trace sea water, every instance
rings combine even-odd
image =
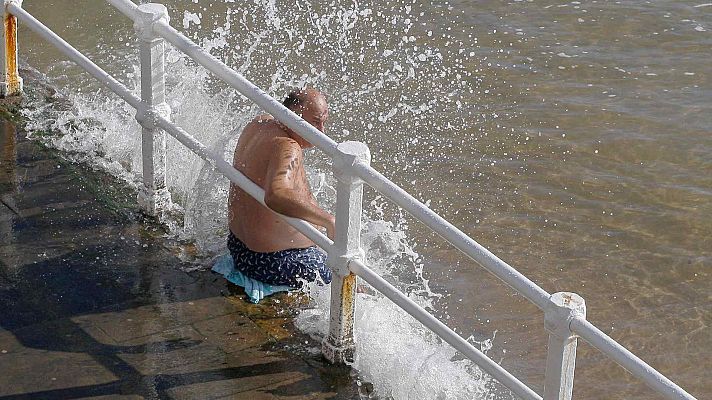
[[[709,277],[712,258],[712,156],[708,52],[711,7],[703,3],[541,2],[297,2],[254,1],[217,3],[202,1],[167,3],[173,25],[278,99],[294,86],[316,86],[327,94],[331,110],[327,133],[337,141],[358,140],[370,145],[375,167],[550,292],[575,291],[587,300],[589,319],[694,394],[711,390],[709,370],[702,368],[712,351]],[[363,242],[369,265],[537,390],[541,390],[547,339],[539,311],[377,194],[366,190]],[[355,370],[385,398],[511,398],[508,393],[381,296],[363,292],[357,297]],[[21,57],[45,74],[67,102],[38,99],[27,107],[31,130],[55,132],[40,138],[69,157],[122,177],[129,185],[140,185],[140,132],[132,109],[102,89],[21,27]],[[174,121],[229,162],[242,126],[261,111],[175,50],[167,50],[167,96]],[[175,141],[169,138],[167,181],[181,219],[167,221],[174,235],[197,244],[206,258],[224,250],[227,181]],[[26,8],[116,76],[138,95],[136,48],[130,24],[107,5],[82,0],[78,13],[64,13],[64,1],[25,4]],[[580,345],[577,365],[576,398],[650,398],[652,393],[587,346]],[[332,210],[334,193],[329,160],[316,150],[307,152],[309,178],[319,203]],[[313,288],[314,306],[298,315],[297,325],[308,334],[324,336],[329,292]]]

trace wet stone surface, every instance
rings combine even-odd
[[[0,400],[13,399],[304,399],[356,399],[360,397],[350,369],[330,366],[313,350],[319,343],[294,331],[290,308],[300,301],[284,295],[255,306],[244,301],[244,293],[208,271],[182,272],[183,263],[163,236],[159,226],[142,218],[135,207],[135,194],[111,178],[63,160],[17,131],[8,114],[3,111],[0,122],[0,357]]]

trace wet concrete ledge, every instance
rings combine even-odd
[[[330,366],[314,350],[319,344],[295,331],[292,324],[297,298],[281,294],[258,305],[247,304],[242,291],[209,271],[182,272],[178,247],[163,236],[161,226],[142,217],[135,205],[135,194],[112,177],[63,160],[55,152],[25,137],[16,114],[17,103],[4,100],[0,105],[0,400],[21,399],[358,399],[362,397],[349,369]]]

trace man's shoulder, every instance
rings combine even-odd
[[[255,117],[245,126],[244,131],[272,129],[276,127],[275,120],[271,115],[267,114],[263,114]]]
[[[260,114],[253,118],[252,122],[255,123],[264,124],[268,123],[273,122],[275,121],[274,117],[269,114]]]
[[[274,119],[261,120],[259,115],[245,127],[238,141],[238,148],[242,148],[249,152],[257,152],[261,154],[264,152],[271,152],[275,150],[292,148],[295,150],[300,148],[298,144],[294,139],[290,138]]]
[[[258,142],[270,142],[272,138],[282,136],[283,132],[276,123],[275,120],[267,115],[268,118],[262,118],[266,116],[261,115],[256,117],[245,126],[242,131],[240,137],[240,141],[245,142],[253,142],[256,138]]]

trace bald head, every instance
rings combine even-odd
[[[283,102],[283,105],[291,110],[296,112],[298,108],[308,105],[308,103],[321,102],[326,103],[324,95],[314,88],[296,88],[291,90]]]
[[[324,95],[318,90],[311,88],[299,88],[291,91],[283,102],[283,105],[291,110],[322,132],[324,131],[324,124],[328,118],[328,106]]]

